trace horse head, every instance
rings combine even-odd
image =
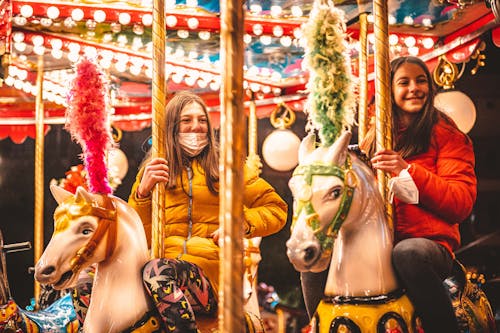
[[[74,194],[52,184],[50,188],[54,197],[59,204],[54,213],[54,231],[52,237],[43,254],[37,263],[35,269],[35,277],[41,284],[52,284],[55,289],[65,289],[75,286],[80,271],[92,264],[102,262],[109,259],[113,254],[117,245],[117,233],[127,227],[119,227],[117,223],[133,226],[135,220],[140,220],[134,210],[119,199],[110,195],[94,194],[88,192],[80,186]],[[136,233],[137,240],[128,245],[134,248],[134,242],[140,242],[147,251],[145,236],[141,237],[141,233]]]
[[[348,149],[351,133],[346,131],[329,147],[315,147],[315,135],[310,135],[303,139],[299,149],[299,166],[295,169],[289,184],[294,200],[291,238],[287,242],[287,254],[290,261],[298,271],[306,271],[319,272],[325,270],[329,266],[335,240],[341,229],[345,230],[356,221],[360,220],[361,214],[365,214],[368,201],[379,198],[373,174],[369,168],[353,154],[349,153]]]

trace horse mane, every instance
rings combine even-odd
[[[358,144],[351,144],[353,145],[348,145],[348,151],[352,153],[367,166],[373,171],[372,165],[370,159],[360,148]]]

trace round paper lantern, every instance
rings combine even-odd
[[[112,175],[118,177],[121,181],[125,177],[128,171],[128,161],[127,157],[123,151],[117,148],[111,148],[108,152],[108,169]]]
[[[295,167],[298,163],[298,151],[300,143],[300,140],[295,133],[287,129],[276,129],[264,140],[262,148],[262,153],[264,160],[268,166],[278,171],[288,171]]]
[[[475,105],[469,97],[463,93],[457,90],[447,90],[440,92],[435,96],[434,102],[434,106],[441,111],[447,114],[451,118],[452,118],[458,127],[462,132],[467,133],[471,130],[474,125],[476,118],[476,112]]]

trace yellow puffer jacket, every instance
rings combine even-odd
[[[207,187],[203,170],[198,163],[194,162],[193,166],[192,189],[192,219],[191,234],[188,215],[189,199],[189,185],[187,169],[185,169],[182,176],[184,191],[180,185],[174,189],[166,191],[165,200],[165,219],[164,234],[165,258],[176,258],[192,262],[200,267],[211,282],[217,296],[219,284],[219,246],[215,244],[210,235],[219,228],[219,196],[211,193]],[[246,233],[245,237],[266,236],[277,232],[285,225],[287,217],[287,205],[275,191],[271,185],[261,178],[255,176],[245,180],[244,201],[244,220]],[[143,170],[140,170],[133,186],[128,202],[138,213],[142,219],[149,245],[151,241],[151,198],[137,198],[136,191],[142,177]],[[179,178],[176,184],[180,184]]]

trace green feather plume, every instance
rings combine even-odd
[[[347,52],[346,29],[345,25],[344,12],[335,8],[331,0],[326,4],[315,1],[310,17],[304,28],[304,37],[306,41],[306,49],[304,61],[310,75],[307,87],[309,94],[306,109],[311,125],[317,130],[323,145],[330,146],[337,138],[343,128],[350,128],[354,122],[355,107],[354,88],[351,77],[350,58]]]

